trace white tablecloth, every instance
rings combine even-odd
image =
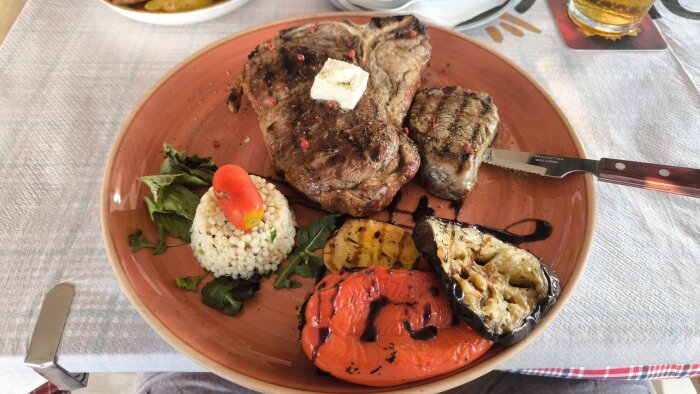
[[[103,169],[112,141],[133,105],[166,71],[203,46],[245,28],[284,17],[333,10],[329,2],[306,0],[286,1],[254,0],[233,13],[211,22],[181,27],[160,27],[129,21],[92,0],[30,0],[0,50],[0,339],[0,386],[18,392],[39,381],[21,364],[43,295],[58,282],[68,281],[76,285],[76,294],[59,353],[59,362],[73,372],[191,370],[201,369],[161,340],[132,308],[113,276],[100,236],[99,197]],[[553,324],[537,341],[502,368],[612,366],[700,362],[700,200],[607,184],[597,184],[597,226],[588,266],[572,299]],[[520,17],[543,31],[516,37],[504,31],[505,41],[495,44],[481,28],[469,34],[524,67],[556,100],[577,131],[590,158],[612,157],[700,168],[700,22],[679,18],[658,4],[663,18],[656,21],[670,45],[668,50],[649,52],[627,51],[575,51],[565,48],[544,1],[539,1]]]

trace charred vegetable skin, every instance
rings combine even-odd
[[[524,249],[501,241],[492,235],[481,232],[478,228],[460,223],[429,217],[421,221],[415,228],[413,235],[417,247],[439,276],[454,310],[458,312],[469,325],[486,337],[504,345],[511,345],[523,339],[534,329],[557,299],[560,293],[559,279],[542,261]]]
[[[381,267],[372,267],[361,270],[328,275],[318,283],[301,310],[300,319],[302,325],[301,340],[303,350],[319,369],[345,381],[372,386],[389,386],[428,378],[458,369],[478,358],[492,346],[493,342],[484,338],[474,331],[453,312],[437,278],[430,272],[385,269]]]

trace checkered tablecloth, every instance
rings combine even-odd
[[[253,0],[235,12],[211,22],[182,27],[159,27],[130,21],[110,11],[96,0],[30,0],[0,50],[0,317],[0,391],[24,392],[42,382],[21,364],[42,298],[57,282],[68,281],[75,285],[76,294],[59,352],[59,362],[69,370],[87,372],[122,371],[198,371],[202,369],[161,340],[138,315],[121,291],[111,271],[100,236],[99,194],[105,162],[113,139],[133,106],[164,73],[205,45],[243,29],[276,19],[334,9],[324,0]],[[597,184],[597,226],[587,268],[571,300],[550,327],[522,353],[501,367],[505,369],[540,368],[526,372],[563,376],[656,378],[697,375],[700,358],[700,200],[605,184]],[[565,48],[544,1],[520,1],[513,14],[538,28],[512,35],[501,20],[493,25],[503,34],[503,42],[495,43],[482,28],[468,34],[519,64],[550,93],[572,123],[590,158],[612,157],[700,168],[700,22],[673,14],[660,1],[658,25],[669,45],[667,50],[652,52],[619,51],[583,52]],[[609,368],[605,366],[644,366],[655,367]]]
[[[655,365],[623,367],[583,368],[547,368],[515,369],[511,371],[513,372],[530,375],[549,377],[579,379],[605,379],[628,380],[646,380],[673,379],[700,376],[700,364],[666,364],[664,365]]]

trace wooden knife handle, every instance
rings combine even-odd
[[[687,168],[656,164],[604,158],[600,160],[599,179],[602,181],[670,193],[695,197],[700,197],[700,169]]]

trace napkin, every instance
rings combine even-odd
[[[485,12],[502,5],[506,4],[509,0],[471,0],[467,1],[461,0],[429,0],[416,3],[401,11],[404,13],[411,13],[426,21],[449,27],[453,27],[459,24],[469,20]]]

